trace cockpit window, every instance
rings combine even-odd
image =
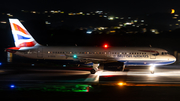
[[[154,53],[156,54],[151,54],[155,56],[159,55],[159,53],[158,53]]]
[[[169,53],[166,52],[162,52],[162,55],[167,55]]]

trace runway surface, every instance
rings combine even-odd
[[[151,74],[148,68],[146,67],[127,67],[125,71],[124,72],[120,71],[114,71],[100,70],[94,74],[90,74],[90,72],[86,70],[82,70],[58,69],[49,69],[37,68],[39,67],[33,68],[29,68],[24,67],[20,69],[14,68],[1,68],[0,71],[0,82],[54,82],[67,82],[65,83],[72,82],[77,83],[81,82],[88,83],[114,83],[118,82],[135,83],[140,83],[138,84],[145,83],[151,83],[149,84],[156,83],[164,84],[175,83],[180,83],[180,66],[176,65],[171,65],[169,66],[161,66],[156,68],[154,74]]]
[[[128,101],[148,101],[157,100],[170,101],[168,100],[174,101],[179,99],[180,87],[180,66],[176,65],[164,66],[157,67],[154,74],[150,74],[148,67],[127,67],[124,72],[118,71],[114,71],[100,70],[96,74],[90,74],[87,68],[83,70],[68,68],[54,68],[34,66],[30,67],[31,66],[24,66],[12,66],[11,67],[5,66],[0,66],[0,89],[1,99],[13,100],[15,99],[19,101],[38,101],[42,100],[49,101],[56,100],[58,99],[64,101],[89,101],[89,100],[118,101],[121,99]],[[87,92],[85,93],[74,93],[76,92]],[[63,93],[68,92],[70,93]]]

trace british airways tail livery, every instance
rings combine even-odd
[[[13,36],[16,48],[17,47],[31,47],[39,45],[29,33],[26,29],[20,22],[18,19],[9,19],[10,23]]]
[[[125,66],[148,66],[152,67],[150,69],[151,73],[154,73],[154,66],[159,65],[166,65],[174,63],[176,60],[176,58],[168,53],[166,50],[158,48],[146,47],[107,47],[109,46],[101,47],[80,47],[76,46],[72,47],[57,47],[43,46],[37,43],[35,40],[21,23],[18,19],[9,19],[13,36],[15,44],[16,47],[11,47],[6,49],[7,52],[11,52],[15,54],[29,58],[36,59],[43,59],[64,60],[70,60],[79,61],[87,63],[93,62],[93,70],[92,68],[91,72],[93,75],[98,69],[99,64],[96,63],[103,63],[101,64],[108,63],[115,63],[117,67],[117,68],[121,67],[121,70],[124,71]]]

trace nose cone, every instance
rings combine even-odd
[[[176,62],[176,57],[175,57],[171,55],[169,59],[171,62],[172,60],[172,63]]]

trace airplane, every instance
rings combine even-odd
[[[91,74],[95,74],[98,70],[99,64],[113,63],[122,71],[124,71],[125,67],[128,66],[150,66],[150,71],[153,75],[155,66],[160,65],[166,65],[174,63],[177,59],[172,55],[168,54],[168,51],[165,50],[160,48],[144,47],[111,47],[106,44],[105,46],[101,47],[86,47],[72,46],[74,47],[63,46],[59,47],[47,46],[40,45],[31,35],[21,23],[18,19],[16,19],[10,18],[9,20],[13,37],[14,39],[15,47],[10,47],[6,49],[6,52],[10,52],[24,57],[35,59],[40,59],[61,60],[67,60],[80,61],[85,63],[89,63],[92,62],[93,64],[91,72]]]

